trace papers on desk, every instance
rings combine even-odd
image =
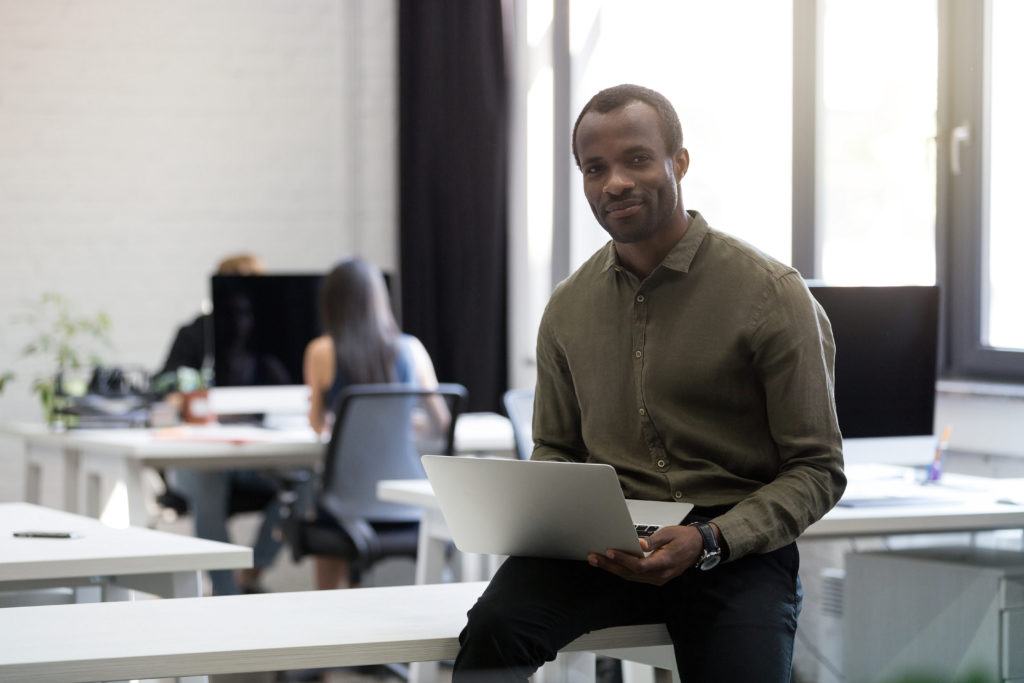
[[[844,495],[837,506],[852,508],[879,507],[906,506],[922,505],[926,506],[945,505],[959,505],[965,501],[949,498],[925,497],[907,496],[899,496],[849,497]]]
[[[1011,491],[1021,500],[1018,504],[1024,504],[1024,494],[1018,493],[1024,489],[1023,480],[999,479],[946,473],[940,482],[925,482],[925,474],[920,470],[908,467],[886,465],[856,464],[847,467],[848,487],[838,506],[846,508],[860,508],[906,506],[927,506],[934,507],[959,506],[971,501],[1002,502],[1015,504]]]
[[[293,442],[300,440],[316,441],[317,437],[313,429],[295,430],[275,430],[246,425],[212,425],[210,426],[180,426],[158,429],[153,432],[154,439],[160,440],[186,442],[227,443],[235,444]],[[309,437],[300,439],[296,437]]]

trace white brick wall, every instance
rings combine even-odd
[[[176,326],[194,317],[207,293],[209,275],[222,256],[245,249],[261,254],[272,271],[322,271],[340,257],[358,252],[391,270],[396,265],[396,13],[394,0],[175,0],[0,0],[0,372],[13,366],[22,376],[0,396],[0,420],[38,418],[39,408],[27,385],[33,368],[16,359],[30,331],[9,322],[13,314],[48,290],[66,294],[83,314],[105,309],[112,318],[117,361],[156,368],[166,354]],[[0,501],[21,495],[17,444],[0,438]]]

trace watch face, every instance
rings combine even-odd
[[[721,558],[720,554],[716,554],[711,555],[707,555],[702,561],[700,565],[701,570],[706,571],[712,569],[717,566],[721,562]]]

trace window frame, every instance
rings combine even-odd
[[[996,349],[984,345],[982,338],[987,257],[989,159],[990,143],[988,117],[991,100],[991,69],[990,52],[992,3],[988,0],[968,3],[952,0],[939,0],[939,37],[940,43],[937,166],[938,170],[936,243],[938,256],[937,273],[942,288],[945,313],[942,320],[944,348],[939,350],[942,358],[941,376],[946,379],[964,379],[1019,383],[1024,382],[1024,352]],[[968,140],[958,143],[953,139],[958,126],[967,125]],[[953,170],[953,154],[958,155],[959,173]]]
[[[988,168],[989,47],[992,1],[936,0],[938,17],[938,65],[935,234],[936,280],[942,291],[940,322],[940,379],[1024,384],[1024,352],[989,348],[982,344],[983,298],[985,294]],[[823,50],[822,0],[793,0],[793,107],[791,264],[808,279],[821,278],[821,238]],[[554,29],[546,46],[540,48],[555,72],[560,92],[569,92],[575,65],[569,56],[567,23],[571,20],[571,0],[551,0]],[[564,97],[558,100],[551,121],[559,133],[552,151],[554,176],[563,180],[572,173],[571,161],[564,152],[564,136],[573,122]],[[568,274],[570,246],[567,230],[551,230],[551,284]],[[964,122],[969,126],[970,138],[959,146],[960,174],[951,172],[952,132]],[[563,225],[570,209],[564,191],[553,193],[555,208],[552,225]]]

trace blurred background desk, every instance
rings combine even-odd
[[[120,599],[128,590],[139,590],[166,598],[202,596],[201,572],[205,570],[247,568],[252,566],[252,549],[245,547],[141,528],[114,529],[95,519],[25,503],[1,503],[0,508],[0,591],[36,591],[54,588],[75,588],[75,601],[95,601],[95,596],[82,594],[91,589],[99,592],[99,599]],[[74,531],[81,536],[66,539],[28,538],[14,537],[15,531]],[[5,603],[19,603],[19,595],[6,595]]]
[[[918,484],[916,471],[912,468],[883,466],[850,466],[847,471],[851,482],[842,502],[803,533],[801,541],[856,536],[878,536],[1024,528],[1024,499],[1013,498],[1024,496],[1024,479],[995,479],[962,475],[945,475],[939,484]],[[439,582],[442,577],[445,546],[452,539],[428,480],[380,481],[377,491],[380,499],[422,507],[425,516],[420,527],[420,545],[417,563],[417,583]],[[467,580],[482,580],[488,576],[464,576]]]
[[[317,467],[323,459],[325,445],[309,427],[273,429],[241,425],[182,426],[152,429],[75,429],[58,432],[41,423],[14,423],[0,426],[0,431],[20,438],[24,444],[25,466],[25,500],[99,518],[115,526],[146,526],[148,515],[144,469],[149,468],[207,468],[218,469],[251,468],[260,469]],[[493,413],[465,413],[457,419],[455,434],[456,453],[511,455],[515,449],[511,426],[506,417]],[[45,498],[55,490],[56,501]]]
[[[846,469],[850,482],[843,502],[806,530],[799,541],[825,541],[867,536],[885,536],[987,531],[1024,528],[1024,479],[997,479],[954,474],[944,474],[940,483],[919,484],[922,471],[907,467],[852,465]],[[452,539],[428,480],[380,481],[377,494],[381,499],[422,507],[424,514],[419,531],[419,547],[416,566],[416,582],[433,583],[444,580],[446,548]],[[463,555],[461,580],[485,580],[491,575],[502,558]],[[421,665],[415,671],[418,681],[433,681],[434,671]]]

